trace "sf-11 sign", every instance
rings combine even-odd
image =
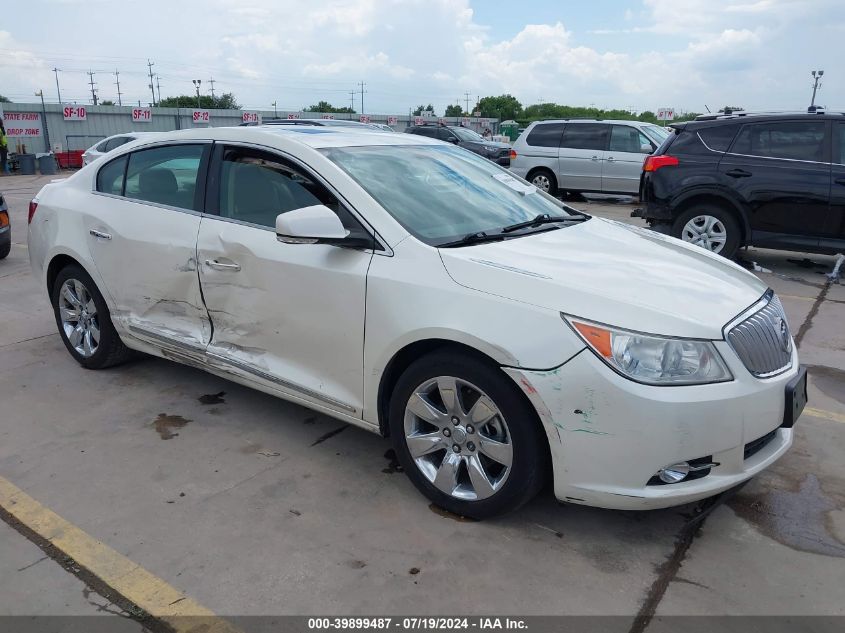
[[[242,123],[252,123],[261,124],[262,120],[262,115],[258,112],[243,112],[242,117]]]
[[[193,110],[192,115],[192,122],[195,124],[205,124],[210,122],[210,112],[207,110]]]
[[[85,106],[65,106],[63,109],[64,120],[69,121],[83,121],[87,120],[87,112]]]
[[[138,122],[151,122],[152,116],[152,112],[151,108],[133,108],[132,113],[132,121],[137,123]]]

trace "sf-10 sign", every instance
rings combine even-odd
[[[87,112],[85,106],[65,106],[63,109],[64,120],[69,121],[74,120],[79,121],[83,121],[87,120]]]
[[[193,110],[192,115],[192,122],[195,124],[202,124],[210,122],[210,114],[208,110]]]
[[[152,116],[152,112],[151,108],[133,108],[132,113],[132,122],[151,122]]]
[[[657,115],[658,120],[662,120],[666,121],[674,119],[674,108],[659,108]]]

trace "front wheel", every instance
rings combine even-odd
[[[417,488],[437,505],[456,514],[480,519],[507,513],[521,506],[535,495],[543,483],[546,463],[545,437],[534,412],[519,390],[499,368],[467,356],[440,352],[421,358],[406,370],[395,387],[390,406],[390,429],[395,451],[405,471]]]
[[[711,205],[697,205],[681,213],[673,224],[672,229],[673,236],[727,258],[733,258],[740,245],[741,239],[739,225],[734,215],[719,206]]]
[[[124,345],[112,324],[106,303],[91,277],[79,265],[68,265],[59,272],[52,289],[52,303],[59,332],[66,347],[70,353],[79,364],[88,369],[101,369],[121,363],[131,357],[132,351]]]

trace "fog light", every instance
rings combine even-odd
[[[680,462],[665,467],[659,470],[657,474],[658,478],[665,483],[670,484],[679,482],[686,478],[690,471],[690,465],[686,462]]]

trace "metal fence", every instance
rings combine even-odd
[[[131,106],[91,106],[72,104],[47,104],[42,107],[42,103],[2,103],[10,152],[31,153],[83,150],[111,135],[133,131],[146,131],[153,132],[202,127],[236,126],[244,122],[244,114],[259,115],[265,119],[293,116],[300,118],[322,118],[322,113],[263,110],[208,110],[208,122],[194,122],[194,108],[139,108]],[[488,127],[494,134],[498,128],[498,119],[473,117],[465,118],[425,118],[432,123],[440,120],[449,125],[463,124],[479,132]],[[411,114],[397,115],[368,115],[370,122],[389,125],[401,133],[418,118]],[[332,114],[332,118],[359,120],[359,114]],[[146,115],[145,110],[149,110],[149,120],[142,120]]]

